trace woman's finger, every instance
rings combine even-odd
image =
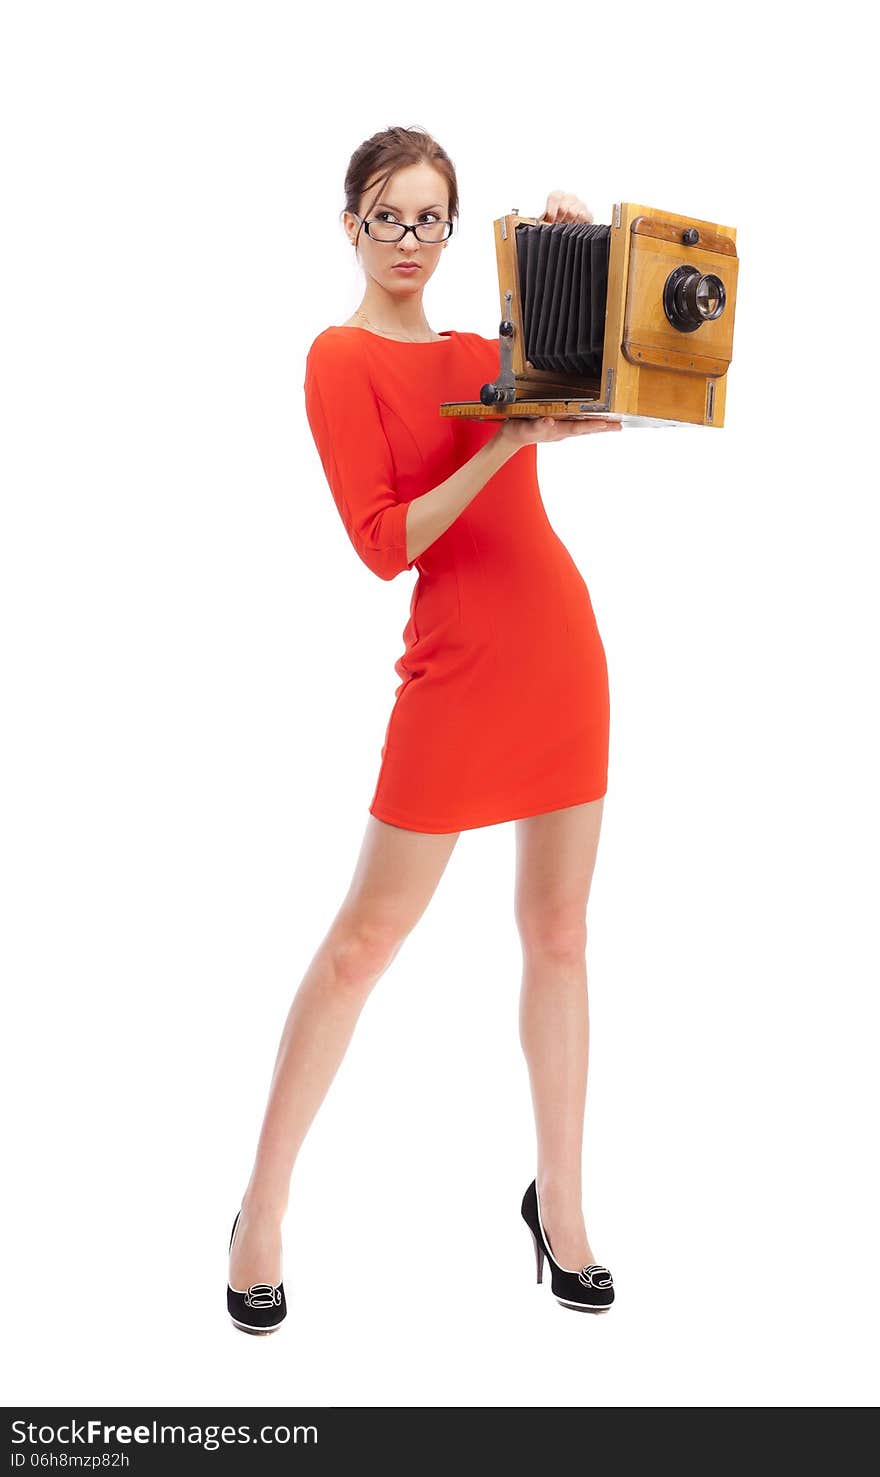
[[[598,417],[591,417],[565,423],[565,429],[564,434],[571,435],[577,435],[588,434],[592,432],[616,429],[620,428],[622,422]]]
[[[553,218],[557,221],[580,221],[588,223],[593,223],[593,214],[586,202],[572,192],[554,192],[553,197],[555,214]]]

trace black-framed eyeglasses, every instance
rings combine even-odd
[[[409,225],[395,221],[385,221],[378,218],[363,218],[352,212],[358,220],[362,222],[365,231],[371,239],[385,243],[400,242],[410,230],[417,240],[425,244],[435,244],[450,238],[454,223],[450,220],[439,220],[432,222],[419,222]]]

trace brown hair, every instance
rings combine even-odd
[[[447,153],[425,129],[415,125],[410,127],[390,127],[375,134],[363,142],[351,157],[345,177],[345,210],[357,215],[361,197],[378,171],[383,174],[372,203],[379,199],[391,176],[400,168],[425,161],[437,169],[446,179],[449,195],[449,218],[456,221],[458,215],[458,189],[455,169]],[[361,220],[354,244],[356,250],[363,224]]]

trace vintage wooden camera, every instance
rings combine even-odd
[[[443,402],[440,414],[496,419],[509,416],[560,417],[614,416],[627,424],[648,426],[691,424],[720,428],[724,425],[727,373],[731,362],[738,267],[735,228],[626,202],[614,205],[611,225],[577,222],[552,223],[520,216],[516,210],[494,221],[501,310],[499,377],[481,388],[479,402]]]

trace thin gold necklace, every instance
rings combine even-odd
[[[417,340],[402,334],[393,332],[389,334],[382,330],[379,330],[376,325],[371,322],[363,310],[359,309],[354,316],[362,319],[368,326],[381,336],[401,337],[405,341],[417,343],[430,342],[438,341],[437,339],[423,340]],[[438,339],[442,336],[438,335]]]

